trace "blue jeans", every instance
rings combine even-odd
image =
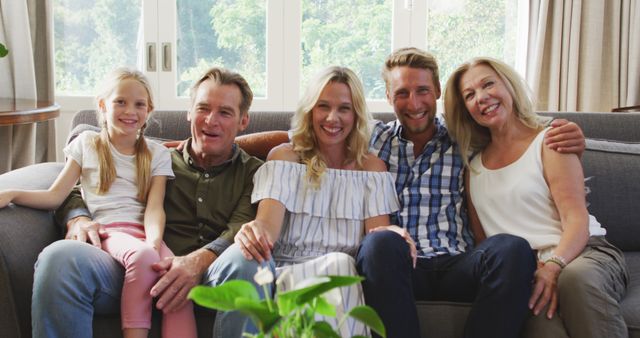
[[[34,338],[45,337],[92,337],[92,321],[94,315],[120,313],[120,296],[124,275],[123,267],[107,253],[88,244],[69,240],[62,240],[53,243],[44,249],[39,255],[35,270],[32,303],[32,325]],[[254,261],[247,261],[236,246],[232,245],[211,265],[203,277],[203,283],[207,285],[218,285],[230,279],[244,279],[253,283],[253,276],[257,270],[258,263]],[[215,320],[214,337],[240,337],[244,329],[247,317],[237,312],[218,312]],[[269,262],[270,269],[275,270],[274,263]],[[261,287],[257,289],[262,294]]]
[[[488,238],[475,248],[458,255],[444,255],[432,258],[419,258],[415,270],[411,266],[408,244],[398,235],[389,231],[368,234],[364,239],[357,255],[356,262],[359,273],[366,279],[362,282],[366,303],[375,309],[381,317],[386,328],[388,337],[420,337],[420,331],[415,300],[426,300],[474,303],[465,324],[464,337],[518,337],[528,315],[528,300],[531,294],[532,280],[536,267],[536,259],[528,243],[522,238],[510,235],[498,235]]]

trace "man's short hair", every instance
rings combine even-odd
[[[399,48],[389,55],[385,62],[382,74],[387,90],[389,90],[390,82],[390,72],[395,68],[404,66],[412,68],[431,70],[434,83],[438,89],[440,89],[439,70],[436,58],[430,53],[414,47]]]
[[[239,107],[241,115],[247,114],[252,103],[253,97],[253,92],[245,79],[239,74],[223,68],[214,67],[210,69],[196,81],[190,90],[191,104],[193,105],[195,100],[196,94],[199,87],[205,80],[212,80],[219,85],[233,85],[237,86],[241,93],[241,102]]]

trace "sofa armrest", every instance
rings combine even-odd
[[[59,228],[54,224],[52,212],[12,205],[0,210],[0,303],[0,332],[9,337],[29,337],[31,333],[31,319],[30,315],[34,265],[38,255],[43,248],[61,237]],[[0,175],[0,190],[11,188],[30,189],[41,189],[48,188],[62,168],[62,163],[43,163],[19,169]]]

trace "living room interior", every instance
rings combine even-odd
[[[225,66],[246,75],[255,95],[249,131],[285,130],[308,78],[319,69],[335,63],[353,68],[364,81],[369,112],[386,121],[394,118],[380,74],[383,59],[393,50],[410,45],[433,52],[441,64],[442,84],[456,65],[474,56],[490,56],[504,61],[516,69],[526,81],[534,96],[536,112],[577,122],[588,140],[584,159],[585,177],[594,177],[588,201],[604,221],[611,222],[613,241],[623,249],[633,279],[625,300],[630,337],[640,337],[640,228],[637,204],[640,199],[640,71],[640,2],[636,0],[589,1],[507,0],[451,0],[381,0],[371,1],[281,0],[263,1],[255,0],[182,2],[177,0],[48,0],[0,1],[0,190],[15,185],[23,187],[47,187],[64,161],[63,150],[71,135],[97,124],[90,111],[96,108],[94,96],[101,79],[111,70],[122,65],[138,69],[149,77],[156,98],[157,124],[150,127],[151,136],[167,141],[188,136],[189,85],[198,74],[212,66]],[[50,212],[0,210],[0,295],[0,322],[0,332],[8,332],[8,337],[30,337],[29,304],[34,260],[42,247],[59,237]],[[428,321],[453,323],[452,318],[464,318],[469,309],[452,304],[424,304],[421,314],[433,316]],[[462,332],[452,324],[440,332],[423,332],[424,337],[456,337]],[[26,220],[47,228],[43,234],[31,235],[39,229],[30,224],[25,234],[19,228]],[[106,328],[117,325],[117,316],[96,324]],[[437,106],[441,113],[444,107],[440,99]]]

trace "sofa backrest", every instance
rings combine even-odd
[[[148,120],[145,135],[158,139],[169,140],[182,140],[190,137],[190,125],[186,118],[187,111],[161,110],[157,110],[152,113]],[[250,112],[250,121],[248,127],[240,135],[264,131],[279,130],[285,131],[290,129],[290,122],[294,112]],[[74,116],[72,120],[72,129],[84,124],[85,125],[98,126],[97,118],[95,110],[79,110]],[[374,118],[387,122],[395,119],[394,113],[373,113]]]
[[[640,113],[575,112],[540,112],[541,115],[557,118],[564,118],[578,123],[588,138],[615,140],[627,142],[640,142]],[[164,110],[153,111],[148,122],[147,135],[161,139],[174,140],[187,139],[190,135],[189,124],[186,118],[186,111]],[[250,124],[243,134],[272,130],[288,130],[293,112],[250,112]],[[82,124],[97,126],[95,110],[81,110],[74,115],[72,122],[72,128]],[[382,113],[373,113],[374,118],[387,122],[395,119],[394,113],[386,112]]]
[[[611,140],[616,140],[626,142],[640,142],[640,113],[621,113],[599,112],[539,112],[540,115],[556,118],[563,118],[577,123],[581,128],[587,138]]]
[[[640,251],[640,143],[631,144],[618,142],[587,139],[587,148],[582,157],[583,168],[586,181],[588,209],[607,230],[607,239],[624,251]]]
[[[587,196],[588,209],[607,230],[607,239],[624,251],[640,251],[640,117],[640,113],[609,113],[591,112],[569,113],[548,112],[540,114],[557,118],[564,118],[577,123],[582,129],[587,139],[587,146],[582,158],[584,175],[587,180],[585,186],[589,192]]]

